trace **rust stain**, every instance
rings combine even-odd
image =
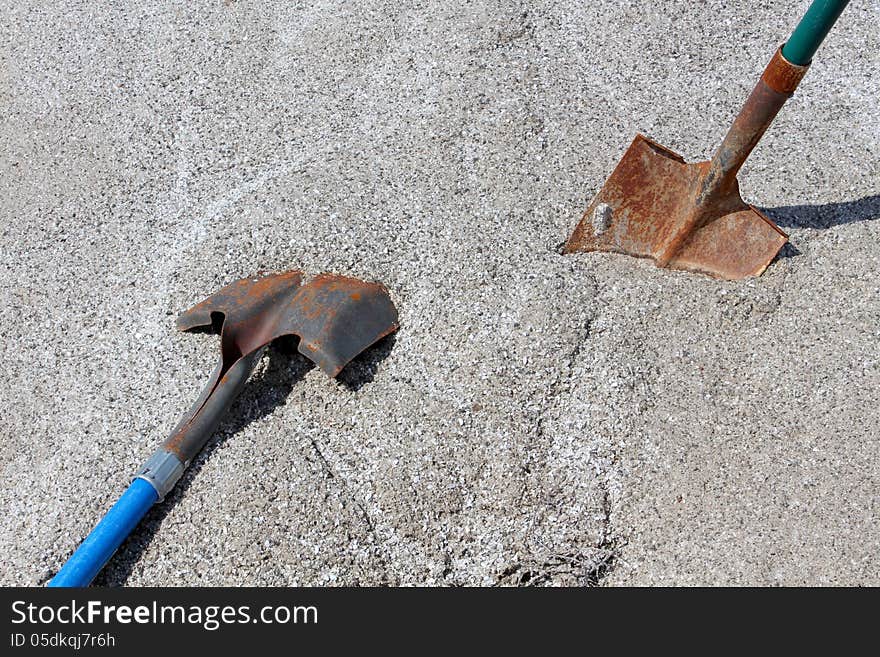
[[[763,82],[776,92],[791,95],[808,71],[809,66],[804,66],[796,65],[788,61],[782,54],[782,49],[779,47],[763,73],[761,78]]]

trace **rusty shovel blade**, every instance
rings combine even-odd
[[[606,251],[653,259],[658,266],[699,272],[723,279],[737,280],[762,274],[788,238],[768,217],[741,199],[737,177],[737,172],[807,71],[807,66],[797,66],[787,61],[778,49],[712,159],[704,162],[688,163],[679,155],[641,134],[636,137],[566,243],[564,252]]]
[[[298,350],[329,376],[334,377],[357,355],[398,328],[398,314],[384,285],[336,275],[321,274],[304,283],[304,274],[298,270],[274,274],[262,274],[234,281],[180,315],[177,321],[178,329],[185,330],[207,327],[221,327],[221,358],[200,397],[163,443],[163,448],[187,465],[201,449],[216,428],[224,412],[239,393],[259,361],[265,347],[275,339],[288,335],[300,337]]]
[[[297,335],[300,339],[299,351],[318,365],[328,376],[335,377],[345,365],[362,351],[397,328],[397,313],[384,286],[338,275],[321,274],[303,284],[304,273],[297,271],[244,278],[228,285],[182,314],[177,321],[178,329],[185,330],[210,326],[222,320],[221,341],[222,356],[230,366],[231,361],[253,352],[277,338],[287,335]]]
[[[682,157],[642,135],[638,134],[603,187],[593,200],[565,246],[565,253],[581,251],[606,251],[653,259],[660,266],[703,273],[719,278],[736,280],[761,274],[787,240],[787,236],[766,216],[742,200],[736,185],[723,196],[713,199],[710,207],[699,209],[706,213],[704,224],[692,232],[681,246],[667,261],[663,261],[665,246],[671,233],[696,212],[695,189],[708,168],[709,162],[686,163]]]

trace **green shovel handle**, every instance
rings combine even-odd
[[[786,60],[801,67],[809,64],[818,48],[850,0],[814,0],[802,19],[783,48],[782,53]]]

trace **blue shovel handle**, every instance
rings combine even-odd
[[[97,574],[143,517],[152,505],[166,496],[180,478],[189,461],[180,461],[178,450],[166,445],[159,448],[139,470],[133,482],[49,583],[48,587],[87,587]],[[264,351],[263,347],[239,359],[222,378],[218,384],[213,377],[191,411],[172,433],[167,442],[176,443],[182,434],[187,436],[191,457],[198,453],[218,425],[222,414],[235,398],[258,363]]]
[[[47,587],[84,587],[89,585],[94,578],[159,497],[158,493],[150,482],[137,477],[97,525],[56,575],[48,582]]]

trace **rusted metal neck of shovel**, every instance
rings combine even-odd
[[[790,63],[778,49],[712,159],[708,161],[689,164],[679,155],[642,135],[636,137],[568,240],[564,252],[609,251],[652,258],[658,266],[695,271],[726,279],[738,279],[761,274],[788,238],[766,215],[742,200],[736,176],[741,167],[809,68]]]
[[[672,223],[657,251],[656,263],[662,267],[668,266],[696,231],[707,223],[744,204],[739,193],[737,173],[807,71],[808,66],[797,66],[785,60],[779,48],[776,52],[730,128],[713,158],[701,167],[705,172],[697,177],[692,205]],[[765,222],[777,230],[781,237],[786,237],[765,215],[760,215]],[[780,240],[771,235],[771,244]],[[740,272],[732,270],[733,278]],[[768,263],[769,259],[760,269],[759,274]]]

